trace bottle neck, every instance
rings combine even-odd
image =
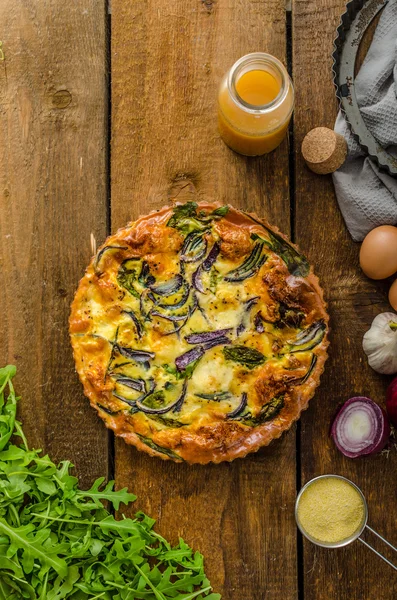
[[[277,108],[285,99],[288,93],[290,82],[288,74],[285,68],[279,60],[272,56],[264,53],[255,53],[244,56],[234,64],[229,73],[227,81],[229,93],[234,102],[238,107],[247,112],[259,115],[271,112]],[[254,94],[251,89],[255,84],[257,87]]]

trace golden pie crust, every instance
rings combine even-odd
[[[327,357],[329,319],[319,282],[307,260],[279,230],[256,216],[216,203],[201,202],[168,206],[135,221],[108,238],[91,261],[75,295],[70,316],[70,333],[76,367],[86,395],[107,426],[128,443],[153,456],[178,462],[202,463],[229,461],[255,451],[277,438],[297,420],[315,392]]]

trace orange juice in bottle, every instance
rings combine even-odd
[[[263,53],[253,53],[245,56],[238,60],[224,77],[219,88],[218,101],[218,124],[220,133],[224,141],[230,148],[239,153],[250,156],[256,156],[270,152],[280,144],[286,133],[293,109],[294,95],[292,83],[286,69],[280,61],[271,55]]]

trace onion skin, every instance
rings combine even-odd
[[[386,410],[389,418],[393,426],[397,428],[397,377],[395,377],[387,388],[386,399]]]
[[[385,411],[378,405],[369,398],[365,397],[353,397],[346,401],[339,409],[334,418],[331,428],[331,436],[338,450],[344,455],[349,458],[356,458],[364,456],[376,454],[382,451],[388,442],[390,434],[390,425]],[[353,404],[357,404],[357,408],[367,406],[368,412],[372,412],[372,414],[376,420],[376,430],[374,438],[366,447],[356,451],[349,451],[341,442],[340,436],[341,420],[343,418],[342,413],[349,409]]]

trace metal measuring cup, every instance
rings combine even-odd
[[[397,566],[390,561],[364,540],[360,537],[364,530],[367,529],[381,540],[394,551],[397,552],[397,548],[392,545],[388,541],[375,531],[367,524],[368,516],[368,509],[366,500],[362,492],[353,482],[346,478],[338,475],[334,475],[324,475],[314,478],[305,484],[298,494],[295,505],[295,517],[297,525],[302,534],[311,542],[319,546],[327,548],[338,548],[346,546],[358,539],[362,543],[370,549],[395,570],[397,570]],[[355,532],[350,536],[339,542],[323,542],[314,538],[309,534],[306,531],[300,522],[298,514],[298,507],[303,494],[308,487],[318,480],[326,478],[334,478],[344,480],[357,490],[362,499],[364,510],[364,514],[362,522]]]

